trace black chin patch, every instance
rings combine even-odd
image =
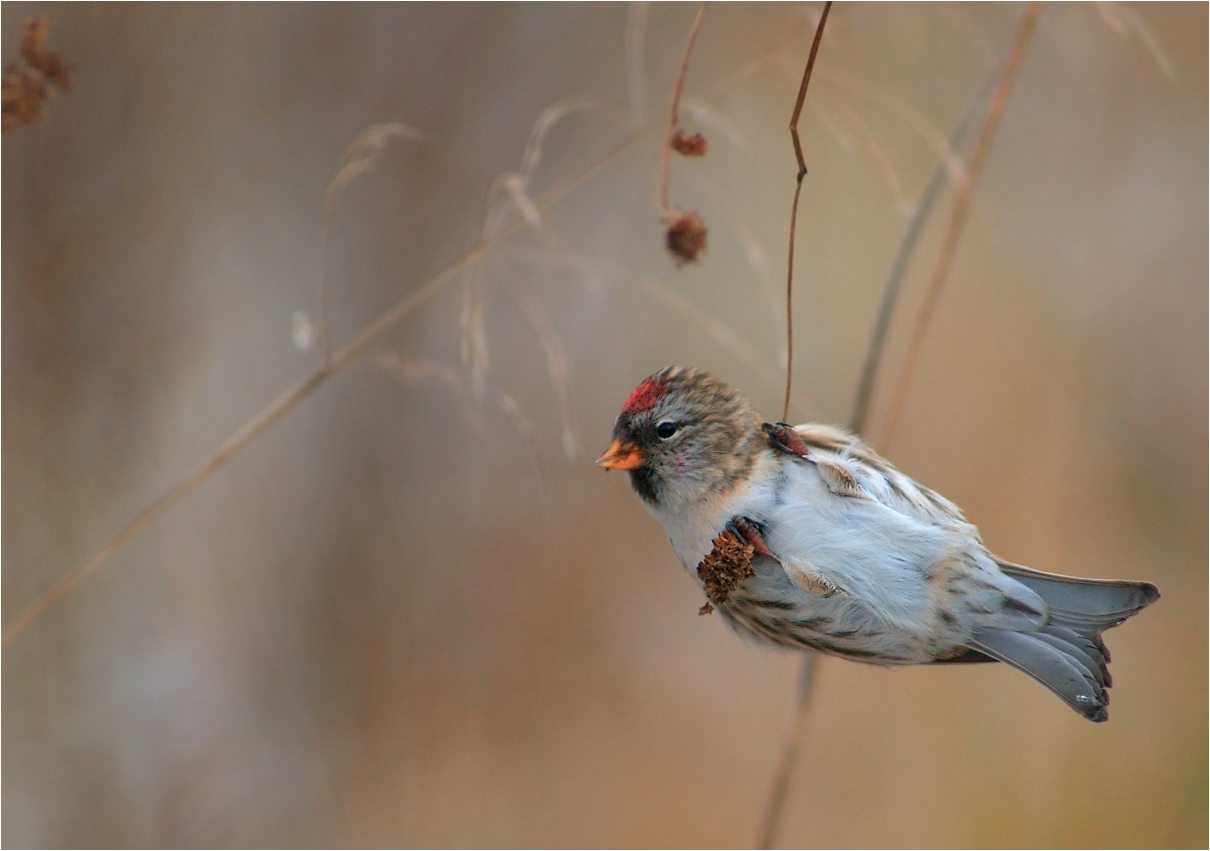
[[[641,466],[629,470],[630,480],[632,487],[641,498],[652,505],[657,505],[659,501],[658,479],[650,468],[646,466]]]

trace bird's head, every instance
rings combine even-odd
[[[633,488],[650,507],[666,509],[680,503],[691,503],[723,495],[750,472],[757,453],[764,444],[760,418],[742,393],[708,373],[691,368],[669,367],[645,379],[630,393],[615,423],[612,444],[597,462],[603,468],[628,470]]]

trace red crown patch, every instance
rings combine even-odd
[[[657,381],[652,378],[648,378],[638,385],[632,392],[623,406],[623,411],[632,412],[638,412],[648,410],[655,406],[660,397],[666,392],[667,386],[662,382]]]

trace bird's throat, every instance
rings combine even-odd
[[[659,479],[651,468],[644,465],[629,469],[630,482],[633,489],[647,504],[654,507],[659,505],[659,500],[661,489]]]

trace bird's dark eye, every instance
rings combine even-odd
[[[679,430],[679,424],[669,421],[661,421],[656,427],[656,434],[662,439],[667,439],[671,437]]]

